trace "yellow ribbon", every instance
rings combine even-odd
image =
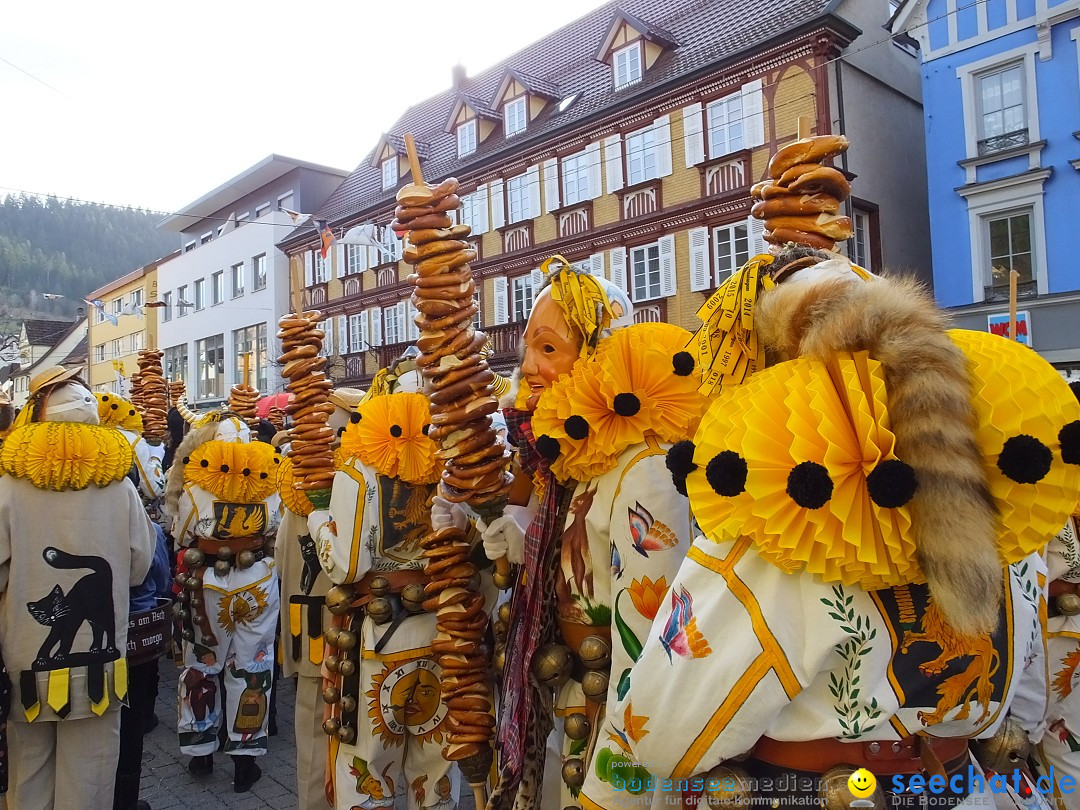
[[[104,672],[104,677],[103,692],[102,699],[98,702],[90,702],[91,709],[95,715],[101,716],[106,710],[110,703],[108,683],[108,672]]]
[[[324,641],[322,636],[309,639],[309,660],[314,664],[318,665],[322,663],[324,655]]]
[[[610,326],[614,314],[609,299],[597,279],[589,274],[575,271],[564,257],[556,255],[545,260],[540,267],[541,272],[550,277],[550,295],[563,312],[567,321],[582,337],[580,357],[588,357],[596,347],[601,333]]]
[[[127,694],[128,688],[128,680],[127,659],[121,658],[114,663],[114,690],[117,698],[123,701]]]
[[[50,671],[48,678],[47,703],[57,715],[69,703],[69,693],[70,671],[67,667]]]

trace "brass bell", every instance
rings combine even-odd
[[[502,673],[505,666],[505,647],[499,647],[494,653],[492,661],[493,666],[497,673]]]
[[[183,572],[179,572],[174,578],[174,582],[178,587],[183,588],[189,575]]]
[[[336,635],[336,642],[334,646],[343,650],[351,650],[357,645],[357,637],[355,633],[351,631],[342,629]]]
[[[426,598],[424,591],[424,586],[418,583],[414,583],[408,585],[403,588],[400,594],[402,605],[407,612],[414,614],[420,613],[424,611],[423,604]]]
[[[341,704],[343,712],[350,714],[356,710],[357,706],[356,698],[351,696],[346,696],[341,699]]]
[[[375,576],[370,580],[369,588],[372,595],[376,597],[385,597],[390,591],[390,583],[384,576]]]
[[[355,739],[356,735],[355,729],[347,725],[343,725],[338,729],[337,734],[340,741],[346,744],[352,743]]]
[[[536,651],[532,664],[532,673],[540,684],[549,688],[556,689],[563,685],[570,676],[572,669],[572,658],[569,650],[564,644],[550,643],[544,645]]]
[[[393,616],[393,607],[389,600],[385,598],[380,597],[371,600],[366,606],[367,614],[375,624],[384,624],[390,621]]]
[[[324,631],[323,638],[327,645],[334,647],[338,647],[337,637],[341,631],[341,628],[335,627],[331,627]]]
[[[332,615],[342,615],[348,612],[350,608],[353,596],[351,589],[345,586],[338,585],[329,589],[325,598],[327,608]]]
[[[224,577],[228,575],[232,566],[230,562],[226,560],[217,560],[214,564],[214,572],[220,577]]]
[[[204,624],[206,620],[205,615],[198,613],[192,613],[192,624],[200,626]]]
[[[178,595],[178,599],[179,603],[186,606],[190,604],[192,594],[185,590]]]
[[[492,576],[493,583],[499,590],[508,590],[513,584],[513,577],[511,573],[503,574],[497,571]]]
[[[323,664],[328,671],[333,673],[337,673],[340,662],[340,659],[335,655],[329,655],[324,658]]]
[[[1008,715],[997,731],[990,739],[972,741],[972,750],[976,759],[984,768],[1000,773],[1012,772],[1028,759],[1031,746],[1027,735],[1016,720]]]
[[[608,690],[609,678],[608,673],[596,670],[586,672],[581,681],[582,690],[586,698],[595,702],[602,702],[606,701]]]
[[[585,776],[585,769],[583,761],[578,757],[568,758],[563,764],[562,769],[562,777],[565,783],[573,789],[579,788],[584,784]]]
[[[583,639],[578,652],[584,666],[589,670],[601,669],[609,667],[611,662],[611,651],[610,644],[604,637],[593,635]]]
[[[508,623],[510,622],[511,614],[511,609],[510,604],[507,602],[499,606],[497,610],[497,620]]]
[[[702,796],[709,807],[749,807],[754,794],[749,774],[739,767],[722,764],[708,771],[703,778],[704,786]]]
[[[355,662],[349,659],[344,659],[339,662],[338,671],[342,676],[349,676],[355,673],[356,669],[356,665]]]
[[[190,615],[188,610],[182,608],[179,612],[178,618],[182,621],[186,620]]]
[[[248,550],[240,552],[237,556],[237,563],[240,569],[248,569],[256,562],[255,555],[252,551]]]
[[[1055,605],[1058,612],[1062,615],[1071,616],[1080,614],[1080,595],[1069,592],[1058,594],[1055,598]]]
[[[228,546],[220,546],[216,551],[216,556],[218,560],[230,560],[233,555],[232,549]]]
[[[322,725],[323,730],[327,735],[332,736],[336,735],[341,727],[341,723],[339,719],[335,717],[332,717],[324,721]]]
[[[564,731],[567,737],[575,741],[584,740],[590,735],[591,729],[591,725],[585,713],[575,712],[566,716],[564,720]]]
[[[323,700],[328,704],[333,704],[338,702],[341,696],[340,691],[337,687],[330,686],[323,691],[322,696]]]
[[[182,604],[178,602],[174,602],[171,607],[171,612],[174,619],[180,619],[183,612],[183,608]]]
[[[193,608],[200,608],[202,605],[202,600],[201,596],[197,593],[190,595],[188,600],[188,604]]]
[[[188,642],[194,642],[194,634],[192,630],[186,628],[182,630],[181,635],[184,640]]]
[[[185,588],[187,591],[192,592],[200,590],[202,586],[202,581],[199,577],[189,576],[185,583]]]
[[[502,639],[506,636],[508,629],[508,623],[501,620],[496,621],[493,627],[494,632],[496,637]]]
[[[852,794],[848,786],[849,780],[855,769],[845,764],[831,768],[822,775],[819,790],[819,799],[822,806],[828,810],[839,810],[849,808],[852,801]],[[872,807],[872,810],[884,810],[888,807],[887,802],[882,786],[879,782],[865,807]]]
[[[183,553],[182,562],[189,568],[194,568],[203,565],[205,561],[205,554],[196,548],[189,548]]]

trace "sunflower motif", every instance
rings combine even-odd
[[[115,427],[141,434],[143,430],[142,418],[135,406],[128,400],[116,394],[108,393],[95,393],[98,403],[98,412],[100,425],[106,427]]]
[[[384,476],[400,479],[411,484],[428,484],[437,481],[440,473],[435,457],[436,445],[426,434],[430,420],[429,401],[420,393],[398,393],[374,398],[361,403],[342,437],[341,452],[345,458],[358,458]]]
[[[43,422],[27,424],[13,430],[0,446],[0,471],[29,480],[37,488],[59,491],[84,489],[91,485],[104,487],[125,477],[134,463],[134,453],[126,437],[115,429],[80,423]]]
[[[234,634],[237,625],[252,624],[266,611],[268,603],[268,592],[256,585],[240,591],[224,595],[219,603],[218,622],[230,635]]]
[[[244,443],[213,440],[201,445],[181,462],[185,464],[184,473],[186,480],[213,494],[218,500],[233,503],[260,503],[274,493],[278,486],[277,466],[281,463],[281,458],[270,445],[262,442]]]

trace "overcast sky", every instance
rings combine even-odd
[[[172,212],[273,153],[352,170],[405,108],[449,86],[452,65],[460,61],[471,76],[554,29],[603,4],[601,0],[544,0],[535,3],[500,0],[414,0],[380,3],[369,0],[324,0],[320,3],[235,0],[103,0],[40,0],[5,3],[0,33],[0,196],[20,190]]]

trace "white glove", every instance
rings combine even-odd
[[[467,530],[469,523],[469,518],[464,508],[460,504],[454,503],[438,495],[433,498],[433,503],[431,511],[431,523],[433,531],[438,531],[448,528],[455,528],[463,531]]]
[[[328,510],[320,510],[316,509],[307,516],[307,525],[309,534],[313,540],[318,540],[319,530],[332,519]]]
[[[524,542],[526,531],[534,515],[533,510],[527,507],[507,506],[504,510],[504,514],[482,529],[482,539],[486,556],[493,561],[505,556],[511,564],[522,564],[524,560]]]

